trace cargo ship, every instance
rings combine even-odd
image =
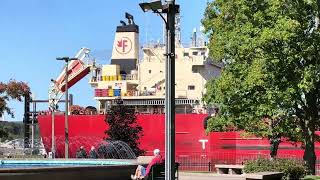
[[[139,39],[139,26],[134,23],[133,16],[126,14],[127,22],[121,20],[121,25],[117,26],[115,36],[110,64],[98,65],[91,56],[89,48],[82,48],[76,55],[77,60],[71,61],[68,66],[68,87],[65,83],[66,75],[64,70],[52,84],[49,93],[51,112],[56,113],[54,127],[55,131],[56,157],[64,157],[64,115],[55,109],[57,103],[65,92],[66,89],[71,87],[84,77],[90,74],[89,84],[94,90],[94,98],[97,103],[96,111],[89,113],[78,111],[71,112],[69,116],[69,144],[70,157],[74,157],[78,148],[83,145],[87,151],[92,146],[98,146],[102,142],[108,127],[104,120],[108,109],[121,101],[124,106],[134,107],[137,114],[137,121],[143,128],[143,135],[140,139],[140,148],[146,150],[146,155],[152,155],[153,149],[158,148],[163,151],[165,146],[164,138],[165,134],[164,128],[165,68],[165,45],[159,42],[146,44],[140,48]],[[206,91],[205,86],[207,81],[220,75],[223,66],[210,59],[207,46],[201,35],[197,38],[197,31],[193,31],[192,43],[187,46],[181,43],[180,26],[180,17],[176,16],[176,52],[175,56],[176,72],[175,84],[176,88],[176,156],[182,158],[194,156],[203,158],[219,154],[217,159],[224,160],[228,159],[230,163],[237,161],[237,156],[245,159],[254,154],[269,155],[269,140],[255,137],[242,137],[240,132],[217,132],[205,133],[205,122],[209,114],[215,112],[203,104],[202,98]],[[41,137],[47,152],[51,152],[52,136],[52,114],[43,114],[38,116]],[[289,155],[302,157],[303,151],[299,144],[294,145],[289,142],[282,142],[279,148],[279,156]]]

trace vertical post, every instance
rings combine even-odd
[[[51,107],[52,111],[52,126],[51,124],[52,128],[52,141],[51,148],[52,158],[55,158],[55,109],[54,105],[55,106],[54,104],[53,107]]]
[[[31,133],[32,131],[31,138],[31,147],[33,150],[34,146],[34,128],[35,122],[34,124],[36,117],[36,102],[33,101],[33,113],[32,120]],[[34,101],[34,98],[33,99]]]
[[[30,133],[30,124],[29,126],[30,120],[30,115],[29,117],[30,109],[30,94],[25,94],[24,97],[25,102],[24,103],[24,120],[23,118],[24,124],[24,148],[29,148],[30,146],[29,147]]]
[[[175,12],[175,4],[174,0],[167,0],[168,5],[167,14],[167,18],[166,29],[167,33],[166,44],[166,62],[165,66],[166,70],[166,82],[165,105],[166,110],[165,115],[165,121],[166,131],[165,136],[166,140],[165,147],[165,180],[175,180]]]
[[[67,59],[65,60],[66,64],[66,70],[65,74],[66,72],[65,85],[65,158],[68,159],[69,155],[69,147],[68,130],[68,107],[69,109],[68,105],[69,101],[68,103],[68,65],[69,59]]]

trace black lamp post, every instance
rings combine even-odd
[[[175,180],[175,14],[179,13],[180,6],[175,4],[175,0],[166,0],[167,3],[163,5],[161,1],[159,0],[148,3],[139,3],[140,6],[144,12],[151,10],[155,13],[159,14],[164,21],[166,26],[166,50],[165,57],[166,55],[165,72],[166,87],[165,100],[165,160],[165,180]],[[167,14],[167,18],[164,18],[163,13]]]
[[[68,67],[69,61],[76,60],[77,60],[77,58],[61,57],[55,59],[57,60],[61,60],[65,61],[66,66],[65,73],[65,158],[67,159],[69,156],[69,146],[68,125],[68,102],[69,104],[68,95]]]

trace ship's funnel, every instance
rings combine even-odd
[[[125,73],[129,74],[131,70],[135,70],[138,58],[139,50],[139,27],[134,23],[134,19],[133,16],[126,12],[125,17],[126,17],[128,22],[126,24],[124,21],[120,21],[121,25],[117,27],[113,48],[111,62],[111,64],[115,64],[120,65],[120,69],[121,73]]]

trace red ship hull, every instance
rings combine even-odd
[[[203,122],[206,115],[202,114],[178,114],[176,117],[176,155],[179,157],[186,157],[194,155],[203,157],[219,154],[224,157],[217,157],[223,159],[227,153],[229,155],[228,160],[235,158],[236,155],[240,156],[246,154],[263,154],[268,155],[270,145],[267,139],[253,137],[247,138],[241,137],[241,132],[214,132],[206,134],[203,126]],[[69,141],[70,157],[75,157],[76,152],[82,144],[87,151],[93,146],[97,146],[102,143],[105,136],[105,132],[108,127],[104,120],[106,116],[102,115],[71,115],[69,118]],[[164,125],[165,127],[164,115],[137,115],[138,122],[143,128],[144,136],[140,138],[141,143],[140,147],[146,151],[148,155],[152,155],[153,149],[158,148],[163,152],[165,145],[165,136]],[[45,148],[47,152],[51,151],[51,115],[42,115],[38,117],[41,135]],[[55,116],[55,126],[56,148],[58,157],[64,157],[64,115]],[[298,143],[296,146],[289,142],[282,142],[279,147],[278,156],[292,156],[300,158],[303,156],[303,150]],[[317,142],[316,147],[316,155],[320,156],[320,152],[318,149],[319,145]]]

